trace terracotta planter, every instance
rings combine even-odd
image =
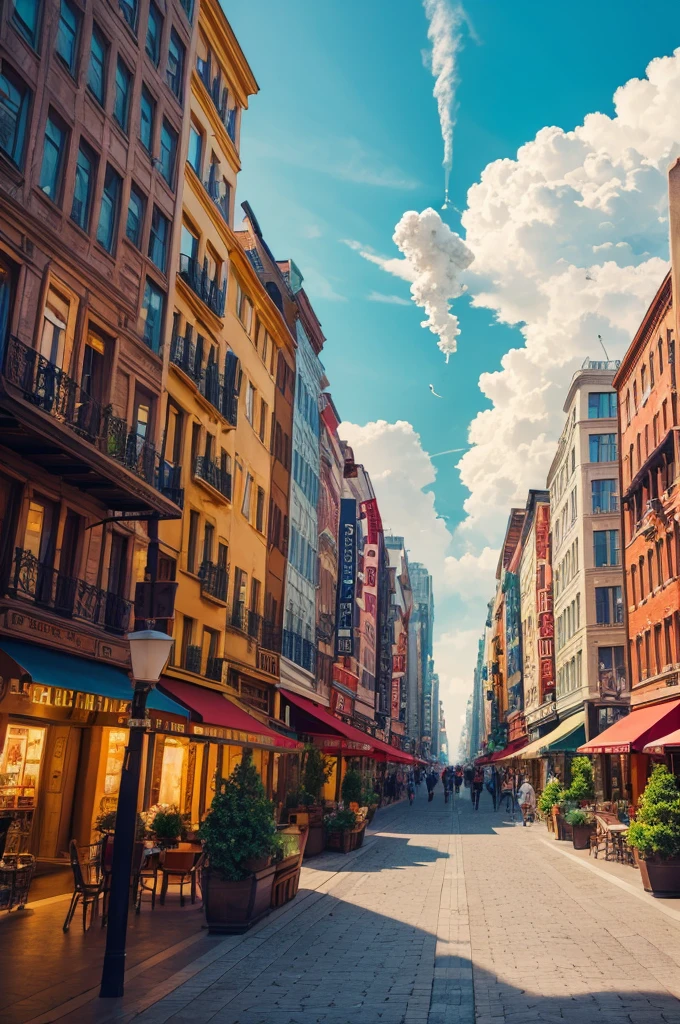
[[[226,881],[208,867],[203,871],[201,887],[209,934],[240,934],[246,931],[270,911],[271,896],[276,868],[271,865],[241,881],[236,882]]]
[[[658,855],[642,858],[636,849],[634,853],[636,862],[640,870],[644,889],[656,897],[680,897],[680,856],[665,858]]]
[[[582,850],[589,849],[590,845],[590,838],[596,831],[596,823],[588,823],[581,825],[576,825],[572,826],[572,839],[574,849]]]

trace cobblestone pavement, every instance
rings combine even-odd
[[[638,872],[631,868],[626,879],[565,852],[566,844],[550,841],[543,824],[523,829],[492,810],[486,793],[476,814],[466,793],[446,807],[440,786],[431,805],[421,796],[412,809],[403,804],[380,817],[380,833],[342,861],[342,868],[247,936],[226,938],[140,1002],[115,1007],[96,1001],[61,1019],[69,1024],[122,1020],[142,1024],[488,1024],[527,1024],[534,1021],[609,1024],[680,1024],[680,904],[660,903],[643,894]]]

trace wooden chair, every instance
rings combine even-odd
[[[160,867],[160,852],[154,851],[149,854],[144,848],[141,855],[141,862],[137,875],[136,904],[136,913],[140,914],[143,895],[145,893],[151,893],[151,910],[155,909],[158,875]]]
[[[75,840],[71,840],[69,847],[70,862],[74,878],[74,890],[65,921],[63,925],[63,932],[68,932],[79,901],[83,904],[83,932],[88,930],[88,910],[92,907],[92,917],[96,916],[98,909],[99,897],[104,892],[105,878],[101,869],[102,846],[101,842],[79,849]]]
[[[162,879],[160,897],[160,904],[164,905],[168,887],[171,881],[180,886],[180,905],[184,907],[184,885],[190,882],[190,892],[191,904],[195,903],[196,897],[198,872],[202,859],[202,855],[197,853],[193,850],[167,850],[161,860],[160,869]]]

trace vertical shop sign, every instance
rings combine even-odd
[[[356,501],[352,499],[342,499],[340,507],[339,550],[339,570],[337,596],[337,604],[336,657],[351,657],[354,653],[354,616],[356,573]]]

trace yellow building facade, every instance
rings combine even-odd
[[[285,322],[259,280],[234,231],[234,198],[240,162],[238,149],[241,115],[258,86],[217,0],[201,2],[191,88],[179,258],[171,319],[164,458],[169,467],[181,466],[184,503],[182,520],[160,524],[159,578],[177,581],[173,630],[175,648],[167,679],[223,693],[264,724],[277,713],[278,659],[260,649],[267,565],[267,535],[272,463],[271,442],[279,348],[293,345]],[[239,742],[197,742],[191,737],[168,738],[153,756],[151,795],[190,808],[193,817],[202,815],[216,771],[226,776],[242,754]],[[279,753],[271,746],[254,746],[254,759],[271,793],[277,786]]]

